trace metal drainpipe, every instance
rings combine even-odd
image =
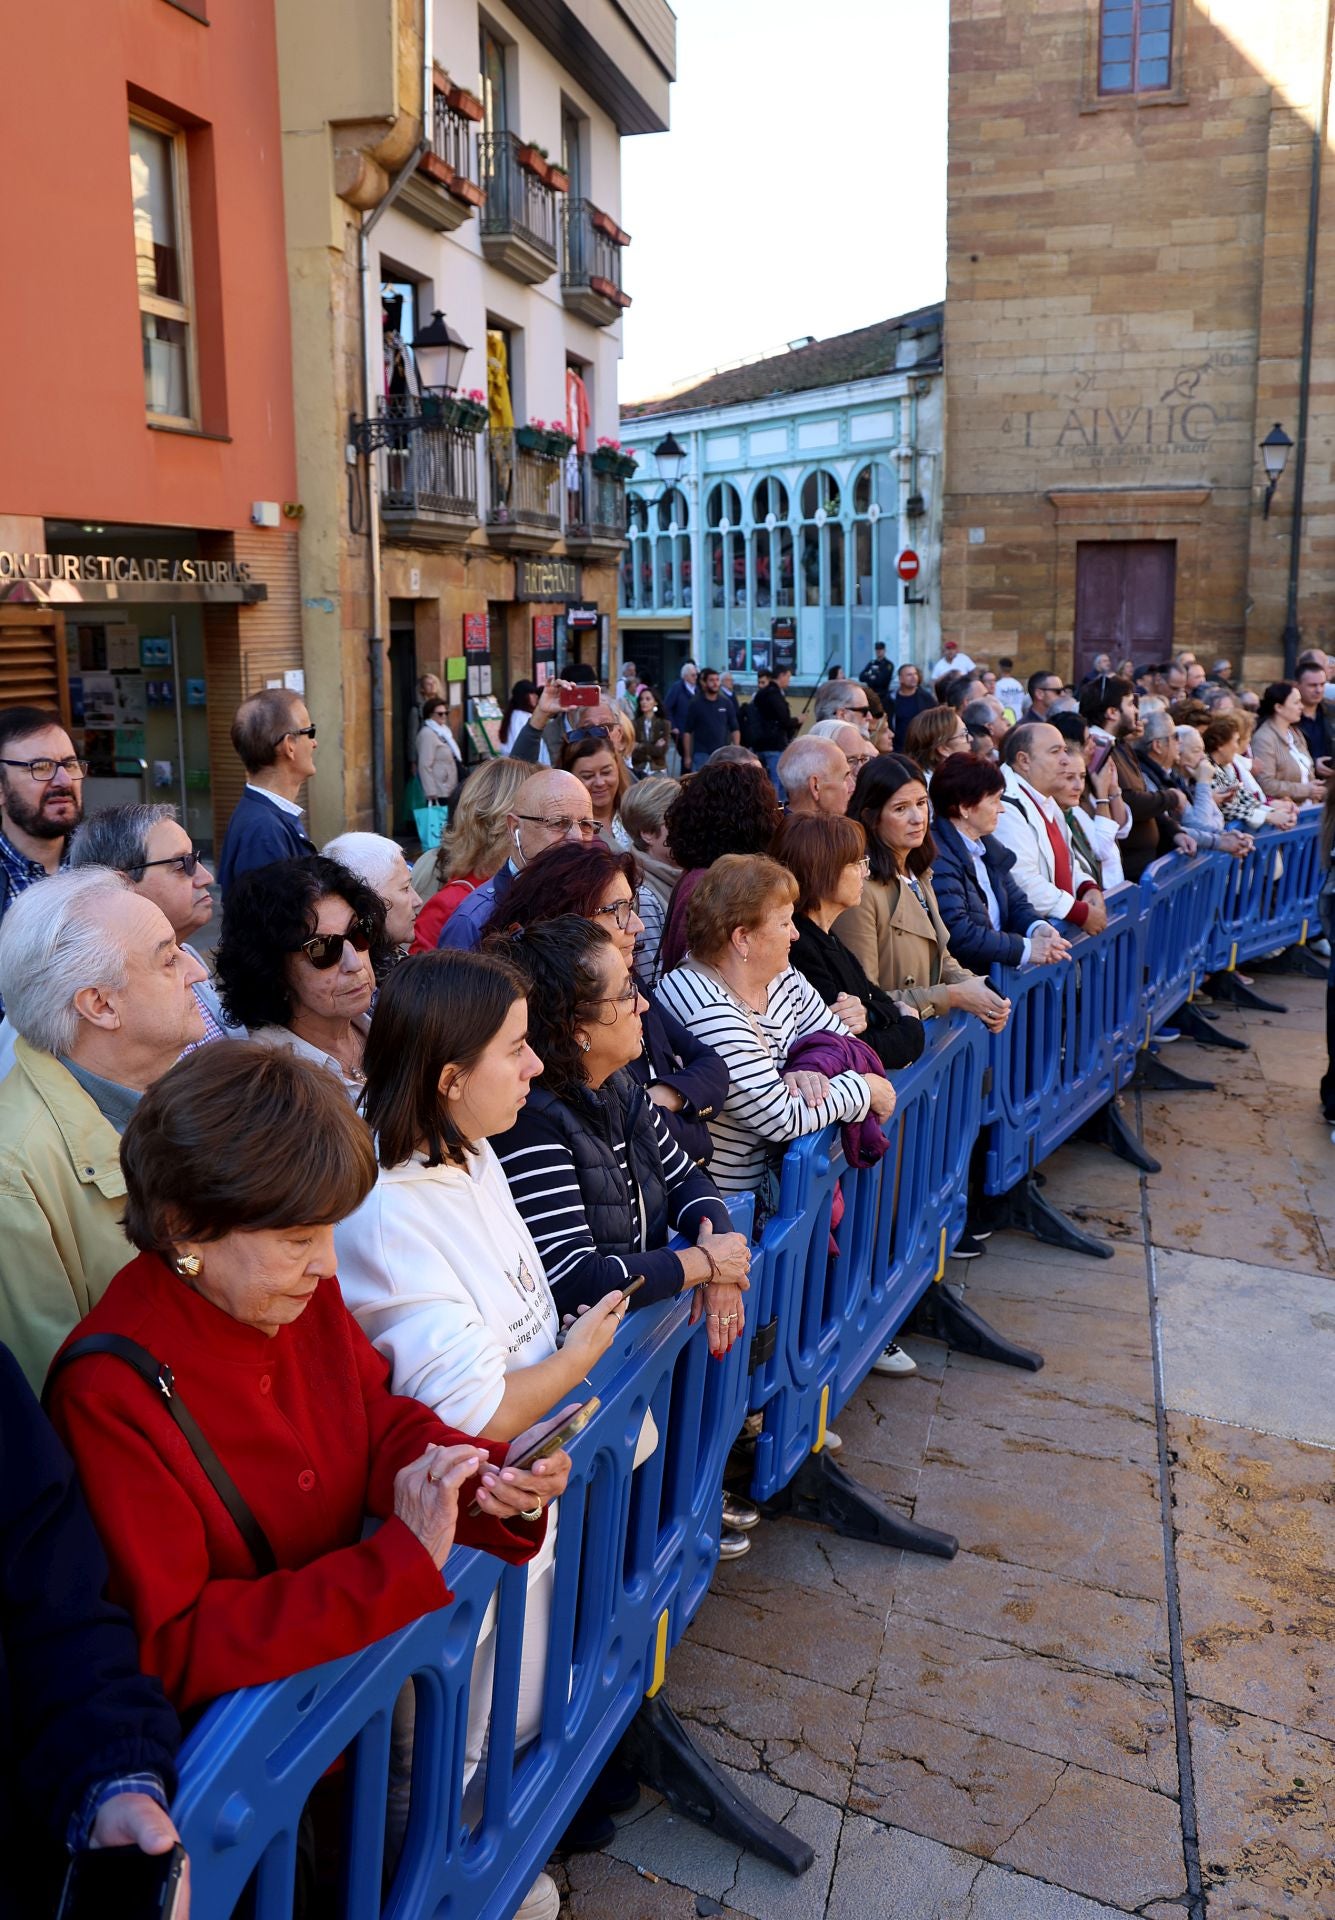
[[[1326,1],[1321,102],[1318,121],[1313,133],[1299,390],[1299,409],[1294,463],[1295,469],[1285,624],[1282,637],[1285,676],[1292,679],[1301,642],[1298,610],[1313,339],[1322,170],[1329,116],[1331,85],[1332,28],[1335,24],[1335,3]]]
[[[382,572],[379,512],[374,454],[366,455],[366,492],[370,533],[371,613],[367,640],[370,677],[372,801],[375,831],[387,837],[391,829],[384,733],[386,715],[384,644],[378,630],[382,595]],[[372,308],[369,237],[377,222],[393,205],[430,145],[433,65],[433,0],[423,0],[423,96],[422,137],[380,202],[362,221],[358,237],[363,419],[371,416],[372,369],[369,321]]]

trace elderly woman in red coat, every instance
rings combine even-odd
[[[159,1677],[178,1710],[351,1653],[451,1601],[440,1573],[454,1540],[523,1564],[542,1544],[547,1504],[564,1489],[570,1461],[561,1453],[528,1472],[500,1468],[506,1446],[459,1435],[419,1403],[389,1392],[386,1368],[344,1306],[334,1271],[332,1227],[365,1199],[377,1174],[371,1138],[335,1078],[287,1054],[240,1042],[187,1055],[144,1096],[122,1139],[127,1235],[140,1250],[52,1363],[50,1412],[74,1458],[112,1567],[111,1591],[134,1618],[145,1668]],[[241,1498],[239,1523],[158,1388],[120,1354],[77,1352],[90,1335],[120,1335],[170,1370],[171,1386]],[[367,1513],[383,1523],[362,1538]]]

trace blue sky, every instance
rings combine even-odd
[[[623,272],[634,303],[626,316],[619,396],[624,403],[810,333],[822,339],[940,298],[944,290],[948,0],[678,0],[678,70],[668,134],[629,138],[622,142],[622,223],[633,236]]]

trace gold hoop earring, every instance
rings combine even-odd
[[[177,1272],[184,1277],[194,1278],[198,1276],[202,1270],[203,1264],[202,1258],[195,1254],[178,1255],[174,1263]]]

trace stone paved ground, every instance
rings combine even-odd
[[[645,1796],[605,1854],[573,1858],[561,1878],[573,1920],[666,1920],[715,1913],[774,1920],[1086,1920],[1133,1912],[1157,1920],[1330,1920],[1335,1913],[1335,1515],[1330,1449],[1335,1446],[1335,1152],[1314,1100],[1324,1060],[1323,985],[1288,976],[1259,981],[1287,1016],[1225,1012],[1221,1025],[1252,1043],[1247,1054],[1208,1053],[1184,1041],[1164,1053],[1182,1071],[1217,1077],[1217,1093],[1142,1097],[1143,1132],[1165,1170],[1145,1180],[1097,1147],[1071,1146],[1047,1164],[1049,1195],[1115,1241],[1115,1258],[1100,1264],[1005,1234],[966,1273],[972,1300],[1001,1329],[1047,1355],[1041,1374],[1022,1374],[912,1341],[921,1373],[907,1382],[872,1378],[839,1420],[846,1465],[922,1521],[960,1536],[953,1563],[889,1553],[789,1519],[761,1526],[749,1556],[722,1569],[668,1675],[667,1694],[699,1743],[771,1814],[813,1843],[816,1865],[796,1882],[704,1833]]]

